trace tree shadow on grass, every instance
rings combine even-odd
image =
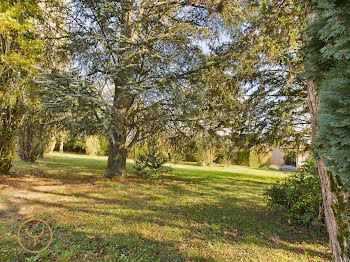
[[[76,220],[74,226],[64,229],[73,236],[68,235],[63,238],[82,248],[79,252],[95,252],[94,245],[98,246],[101,250],[96,249],[96,253],[103,251],[99,256],[108,255],[109,250],[114,250],[113,246],[118,241],[123,243],[115,252],[129,256],[133,259],[143,259],[142,254],[146,256],[143,261],[175,261],[168,258],[176,258],[180,261],[217,261],[216,256],[192,256],[181,248],[182,243],[190,247],[193,239],[199,242],[193,246],[214,243],[224,245],[240,244],[248,246],[252,244],[271,250],[284,250],[288,252],[302,255],[306,252],[311,256],[323,259],[330,259],[330,255],[308,247],[300,247],[299,243],[316,243],[317,239],[302,228],[289,225],[283,214],[268,207],[264,204],[261,192],[272,182],[268,179],[262,179],[258,176],[227,172],[204,171],[188,169],[174,170],[174,174],[167,174],[156,181],[152,180],[145,180],[133,177],[123,183],[119,181],[101,180],[102,174],[98,176],[93,175],[90,168],[84,163],[74,167],[77,173],[67,170],[61,173],[53,174],[44,174],[48,178],[63,184],[71,184],[76,186],[75,190],[67,192],[58,192],[40,189],[34,185],[26,187],[28,191],[45,195],[56,195],[58,200],[54,202],[43,199],[28,199],[24,197],[21,201],[24,205],[44,207],[54,217],[72,218]],[[138,231],[140,227],[148,227],[149,235],[160,230],[164,230],[161,236],[165,238],[174,230],[179,231],[184,241],[177,240],[175,236],[167,240],[159,240],[155,237],[146,236]],[[127,234],[113,233],[105,237],[107,223],[121,223],[129,229]],[[94,185],[93,190],[79,187],[84,183]],[[64,227],[62,222],[57,221],[57,234]],[[24,184],[14,183],[13,188],[20,189]],[[71,198],[71,201],[61,201],[59,197]],[[34,172],[32,176],[42,177]],[[54,167],[59,170],[60,165]],[[153,186],[158,189],[153,191]],[[84,172],[90,173],[84,176]],[[162,253],[161,249],[167,250]],[[69,162],[67,166],[73,165]]]
[[[53,240],[44,255],[40,257],[40,261],[134,261],[194,261],[215,262],[213,258],[194,255],[181,250],[182,241],[178,240],[157,240],[147,237],[142,234],[137,232],[121,233],[114,233],[107,236],[95,232],[91,232],[87,229],[78,229],[61,225],[61,221],[57,221],[52,217],[45,216],[41,217],[49,224],[53,231]],[[11,257],[9,261],[26,261],[31,258],[35,261],[39,258],[35,254],[29,253],[16,247],[16,252],[10,255]],[[12,239],[8,239],[7,245],[15,247],[17,243]]]
[[[148,224],[156,228],[176,228],[184,231],[183,236],[186,240],[195,239],[199,240],[203,243],[235,243],[248,244],[252,241],[256,245],[274,250],[282,249],[297,254],[305,254],[305,251],[311,256],[328,259],[328,255],[311,248],[302,248],[293,246],[293,244],[301,242],[313,243],[314,239],[310,239],[310,235],[297,235],[292,238],[285,236],[298,230],[300,228],[280,223],[286,222],[282,218],[271,216],[271,211],[264,206],[260,205],[252,205],[251,201],[244,200],[237,198],[220,199],[217,203],[181,204],[173,205],[158,205],[150,201],[136,200],[131,196],[120,199],[111,199],[93,196],[94,192],[86,192],[80,194],[79,201],[72,203],[49,203],[44,201],[28,200],[27,204],[41,205],[47,207],[53,207],[59,209],[64,209],[70,212],[75,212],[80,216],[85,216],[100,218],[95,220],[98,225],[91,226],[91,230],[96,232],[99,224],[103,225],[103,218],[112,217],[126,224],[130,225],[130,231],[135,230],[135,225],[141,225]],[[175,245],[164,240],[162,245],[164,245],[177,255],[178,251],[172,249]],[[129,214],[119,213],[117,211],[121,206],[125,209],[134,211]],[[89,208],[89,203],[95,202],[95,207]],[[150,210],[154,211],[150,214],[146,213]],[[211,261],[202,259],[198,261]]]

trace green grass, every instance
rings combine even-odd
[[[323,235],[311,232],[304,228],[290,225],[282,213],[267,206],[263,193],[268,186],[287,175],[281,172],[236,166],[228,167],[202,167],[184,164],[172,166],[174,172],[147,180],[131,175],[125,178],[106,180],[103,176],[106,165],[106,158],[54,153],[35,163],[24,163],[17,160],[15,164],[15,175],[0,178],[0,261],[93,261],[269,261],[331,261],[327,241]],[[16,240],[16,233],[21,222],[32,215],[45,219],[53,229],[53,240],[49,249],[38,255],[29,254],[21,249]],[[132,174],[132,162],[128,161],[128,171]]]

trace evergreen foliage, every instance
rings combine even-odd
[[[163,165],[167,162],[167,158],[160,147],[160,140],[155,137],[151,137],[144,142],[142,146],[138,151],[136,155],[135,163],[134,167],[138,174],[140,174],[147,178],[151,176],[152,174],[157,173],[164,171],[169,171],[169,168],[164,168]]]
[[[303,32],[305,12],[299,1],[252,1],[246,2],[224,1],[221,17],[221,33],[229,39],[220,46],[211,46],[212,56],[218,56],[226,58],[220,65],[211,67],[204,72],[197,78],[191,80],[194,87],[192,91],[194,97],[198,97],[198,110],[193,113],[197,115],[204,115],[201,125],[212,133],[216,131],[227,133],[238,148],[250,148],[255,145],[292,143],[299,139],[298,143],[306,143],[309,132],[309,122],[307,118],[305,98],[306,98],[305,82],[302,77],[303,63],[299,50],[303,40]]]
[[[332,207],[336,221],[337,238],[340,244],[341,250],[341,256],[348,259],[350,252],[349,248],[350,234],[349,220],[350,216],[350,208],[347,195],[350,191],[350,95],[350,1],[323,0],[321,1],[312,1],[312,10],[315,18],[308,28],[308,43],[306,48],[308,61],[309,63],[307,72],[309,76],[315,83],[318,87],[319,103],[320,110],[317,123],[318,125],[318,135],[313,144],[314,151],[317,157],[323,161],[329,170],[328,175],[331,182],[331,192],[336,197]]]
[[[319,134],[315,144],[316,152],[321,156],[327,167],[337,175],[345,186],[350,190],[350,87],[350,3],[346,1],[338,1],[329,0],[325,1],[314,1],[314,7],[316,20],[310,25],[308,31],[310,38],[308,46],[309,53],[308,58],[311,70],[308,72],[320,88],[320,112],[318,120],[319,126]]]

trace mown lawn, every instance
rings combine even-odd
[[[327,240],[322,235],[303,228],[290,225],[283,214],[267,206],[263,193],[268,185],[287,175],[276,171],[262,170],[236,166],[228,167],[202,167],[190,165],[172,165],[173,173],[146,180],[133,175],[124,178],[109,180],[103,178],[107,158],[54,153],[33,164],[16,161],[14,175],[0,177],[0,261],[244,261],[330,261]],[[53,240],[51,246],[41,254],[35,255],[23,251],[17,242],[16,235],[20,223],[32,216],[42,218],[50,224],[53,230]],[[132,175],[132,165],[129,161],[128,168]]]

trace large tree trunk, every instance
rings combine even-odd
[[[125,175],[126,171],[126,161],[128,150],[126,145],[127,135],[127,113],[129,109],[133,102],[133,97],[123,90],[123,88],[127,81],[127,74],[121,74],[118,79],[115,80],[115,91],[114,102],[113,106],[118,113],[115,113],[113,117],[115,120],[113,121],[118,121],[120,126],[118,132],[113,135],[113,139],[109,138],[109,150],[106,177],[111,178],[116,175],[120,176]]]
[[[116,111],[113,116],[113,120],[119,122],[120,128],[119,132],[114,134],[113,139],[109,138],[109,150],[106,177],[111,178],[116,175],[123,176],[126,172],[126,161],[128,150],[126,145],[127,135],[127,129],[129,120],[128,117],[128,111],[132,105],[135,97],[129,93],[127,85],[131,74],[130,70],[125,70],[118,73],[114,79],[114,93],[113,106]],[[131,15],[128,11],[123,15],[122,22],[122,35],[127,36],[130,38],[132,34],[130,24],[132,20],[130,16]],[[128,44],[125,42],[120,42],[120,48],[118,52],[118,61],[127,61],[128,58],[124,56],[124,51]]]
[[[117,176],[121,176],[125,175],[126,171],[126,166],[127,150],[125,146],[125,139],[127,138],[120,135],[115,135],[114,137],[114,141],[110,140],[109,143],[109,149],[107,166],[106,175],[107,178],[111,178],[117,175]]]
[[[325,218],[327,229],[329,234],[329,238],[331,250],[335,261],[338,262],[348,262],[349,258],[342,251],[342,244],[347,249],[347,241],[344,239],[344,243],[340,243],[338,238],[339,234],[339,227],[338,222],[336,218],[333,206],[338,203],[337,197],[332,190],[332,185],[331,179],[324,164],[320,158],[316,158],[317,163],[318,175],[320,180],[320,184],[322,191]],[[312,128],[312,134],[314,140],[317,134],[317,123],[316,121],[318,113],[319,107],[319,102],[317,92],[317,88],[313,82],[309,80],[308,85],[308,104],[310,112]]]

